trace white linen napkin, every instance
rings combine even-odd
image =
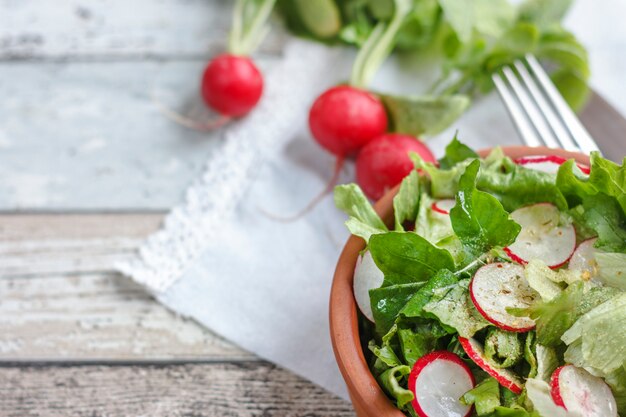
[[[266,93],[259,107],[243,120],[225,129],[222,147],[211,156],[204,175],[189,188],[185,201],[167,216],[163,229],[149,238],[134,261],[120,266],[120,270],[142,284],[161,302],[179,314],[192,318],[245,349],[294,372],[345,398],[347,394],[333,357],[328,328],[328,298],[335,263],[348,234],[343,225],[344,216],[334,208],[330,195],[304,217],[291,223],[277,221],[266,213],[288,216],[303,208],[326,184],[332,172],[334,159],[315,144],[308,133],[306,119],[310,105],[320,92],[346,78],[353,55],[342,48],[331,48],[301,40],[291,40],[286,48],[284,58],[266,77]],[[428,143],[438,156],[457,128],[461,140],[476,148],[505,144],[518,144],[519,140],[497,96],[492,95],[478,103],[450,129]],[[611,58],[612,71],[607,71],[602,62],[594,62],[594,66],[603,68],[603,77],[594,83],[613,95],[625,84],[616,82],[626,71],[626,62],[607,53],[606,45],[620,46],[626,39],[626,31],[615,26],[600,40],[585,22],[599,21],[598,16],[626,16],[626,5],[616,1],[599,2],[581,1],[568,21],[582,38],[595,40],[590,49],[600,51],[599,58]],[[373,87],[394,92],[420,91],[428,77],[400,72],[392,59],[383,67]],[[621,109],[626,109],[626,100],[614,97]],[[343,183],[353,178],[350,172],[344,172]]]

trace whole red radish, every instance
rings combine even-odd
[[[427,162],[435,162],[435,158],[427,146],[412,136],[401,134],[385,134],[376,138],[365,145],[358,155],[356,163],[356,175],[358,183],[368,197],[378,200],[388,190],[396,185],[414,169],[414,165],[409,156],[410,151],[418,154]]]
[[[320,145],[341,159],[350,154],[355,152],[368,142],[386,131],[387,127],[387,117],[385,109],[381,101],[370,93],[364,90],[349,86],[337,86],[329,89],[317,98],[312,107],[309,114],[309,126],[313,136]]]
[[[218,113],[228,117],[240,117],[246,114],[258,103],[263,91],[263,79],[260,72],[251,59],[245,56],[240,56],[229,54],[222,54],[211,60],[204,72],[202,79],[201,93],[206,104]]]

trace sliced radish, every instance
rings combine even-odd
[[[585,274],[586,272],[589,277],[594,277],[597,273],[597,264],[595,258],[596,248],[595,250],[594,244],[597,238],[592,238],[584,241],[576,248],[569,261],[568,269],[580,271]]]
[[[556,174],[560,166],[567,161],[567,159],[553,155],[548,156],[534,156],[519,158],[514,161],[516,164],[525,166],[527,168],[549,173]],[[589,174],[591,170],[587,166],[577,163],[578,168],[585,174]]]
[[[551,394],[555,403],[569,411],[577,412],[586,417],[617,417],[617,407],[615,399],[610,388],[601,378],[593,376],[585,370],[572,365],[565,365],[556,369],[551,378]]]
[[[482,369],[497,380],[499,384],[516,394],[520,394],[523,389],[523,382],[520,377],[507,369],[500,369],[490,363],[484,354],[483,348],[479,342],[472,338],[459,337],[459,341],[464,350],[471,359]]]
[[[542,261],[552,268],[558,268],[568,261],[576,247],[576,233],[572,224],[559,226],[560,214],[557,207],[549,203],[539,203],[517,209],[511,213],[511,218],[519,224],[522,228],[514,243],[504,249],[513,261],[524,264],[533,259],[537,259]]]
[[[378,288],[382,285],[384,278],[383,272],[376,265],[369,251],[366,251],[359,259],[355,268],[353,283],[353,290],[356,302],[363,315],[369,320],[374,322],[373,314],[370,302],[369,290]]]
[[[437,212],[437,213],[445,215],[449,215],[451,209],[455,206],[456,202],[455,200],[451,199],[445,199],[437,201],[436,201],[432,203],[431,208],[433,212]]]
[[[408,384],[409,390],[414,393],[415,397],[412,403],[415,412],[421,417],[468,417],[472,411],[472,406],[465,405],[460,402],[461,397],[475,386],[475,379],[467,365],[455,354],[448,351],[434,351],[420,358],[415,364],[410,374]]]
[[[536,296],[535,292],[530,286],[524,277],[524,268],[518,264],[508,263],[493,263],[484,266],[477,270],[470,283],[470,296],[479,313],[488,321],[502,329],[515,332],[525,332],[531,330],[535,327],[535,321],[527,317],[516,317],[507,312],[507,308],[527,308],[532,303]]]

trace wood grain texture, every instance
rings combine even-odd
[[[129,256],[150,232],[157,230],[162,218],[162,214],[56,215],[0,215],[0,361],[19,360],[106,360],[117,361],[171,359],[250,360],[253,356],[230,344],[193,322],[177,316],[158,304],[140,287],[121,275],[114,273],[114,264]]]
[[[231,23],[231,13],[234,2],[229,0],[135,0],[131,2],[123,0],[68,0],[53,2],[42,0],[1,0],[0,5],[0,60],[33,59],[81,59],[100,60],[104,59],[171,58],[207,57],[223,50]],[[272,53],[280,50],[279,36],[272,36],[264,44],[261,50]]]
[[[602,97],[596,93],[592,93],[588,103],[580,115],[581,120],[598,144],[604,156],[619,163],[626,155],[626,119],[611,105]]]
[[[59,416],[110,417],[142,416],[159,417],[224,417],[228,416],[251,417],[354,417],[351,406],[320,388],[290,373],[263,362],[246,362],[237,364],[222,363],[182,365],[146,366],[68,366],[0,367],[0,417],[55,417]]]

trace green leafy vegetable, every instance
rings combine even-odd
[[[528,312],[531,318],[535,319],[536,325],[537,339],[538,343],[548,347],[555,347],[561,343],[561,336],[583,315],[598,305],[608,300],[616,294],[616,290],[604,287],[596,287],[586,290],[583,282],[579,281],[568,286],[561,294],[550,301],[546,302],[541,301],[537,302],[531,306]]]
[[[412,171],[401,183],[400,188],[393,200],[395,228],[396,231],[404,231],[404,227],[403,225],[405,221],[415,222],[418,213],[420,196],[420,188],[419,175],[416,171]]]
[[[402,97],[390,95],[382,95],[380,96],[388,111],[393,131],[416,136],[425,135],[434,135],[441,132],[451,125],[470,106],[470,98],[464,95],[454,95],[438,97],[422,96],[406,96]]]
[[[384,274],[385,278],[383,286],[426,281],[442,269],[454,270],[454,262],[448,251],[438,248],[417,234],[406,232],[391,232],[371,236],[369,246],[374,261]]]
[[[459,335],[463,337],[472,337],[475,333],[489,325],[489,324],[476,310],[470,298],[468,289],[469,279],[459,281],[459,282],[451,287],[443,288],[433,294],[433,296],[423,308],[424,311],[430,313],[439,319],[440,322],[456,330]]]
[[[562,336],[562,340],[569,345],[581,338],[582,344],[583,365],[597,369],[606,374],[610,373],[626,365],[626,333],[623,328],[626,321],[626,293],[621,293],[587,312],[574,323]]]
[[[442,269],[435,275],[429,279],[427,283],[416,292],[408,301],[400,311],[403,316],[412,318],[419,317],[429,317],[429,315],[423,310],[425,305],[427,305],[433,296],[438,293],[447,288],[451,288],[457,284],[458,280],[455,275],[448,270]]]
[[[405,361],[409,366],[413,366],[417,360],[426,354],[436,349],[439,339],[448,335],[447,331],[435,321],[430,321],[425,323],[421,323],[405,328],[400,327],[397,332],[401,351]]]
[[[402,310],[405,305],[419,290],[425,284],[421,283],[412,283],[408,284],[393,285],[370,290],[369,295],[377,332],[380,334],[386,334],[393,325],[397,315]]]
[[[452,141],[447,145],[445,149],[445,153],[444,157],[439,160],[439,165],[441,169],[448,170],[454,167],[455,165],[468,159],[475,159],[479,157],[473,150],[458,140],[456,134]]]
[[[466,169],[459,181],[459,191],[456,196],[456,205],[451,209],[450,216],[453,229],[461,241],[470,252],[478,256],[497,246],[504,247],[513,242],[521,229],[519,225],[509,218],[509,214],[505,211],[499,201],[491,195],[476,189],[476,180],[480,164],[476,159]]]
[[[600,280],[606,285],[626,291],[626,254],[622,253],[605,253],[599,252],[595,254],[595,261],[597,262]]]
[[[461,398],[462,402],[467,405],[475,405],[475,410],[478,416],[483,416],[491,413],[500,405],[500,385],[496,379],[488,377],[471,390],[464,394]]]
[[[337,35],[341,28],[341,19],[340,12],[336,4],[333,0],[294,0],[295,6],[303,25],[316,37],[324,39],[333,37]]]
[[[412,392],[400,385],[400,381],[407,378],[411,371],[411,368],[407,366],[401,365],[390,369],[382,373],[378,379],[387,394],[394,398],[398,408],[402,409],[413,400],[414,396]]]
[[[335,186],[334,199],[336,206],[350,216],[346,224],[352,234],[359,236],[368,241],[372,234],[388,232],[388,229],[375,211],[359,187],[353,184]]]
[[[484,353],[489,360],[499,368],[506,368],[511,367],[519,363],[523,356],[523,350],[521,341],[517,333],[509,332],[494,328],[490,328],[486,336],[484,344]]]

